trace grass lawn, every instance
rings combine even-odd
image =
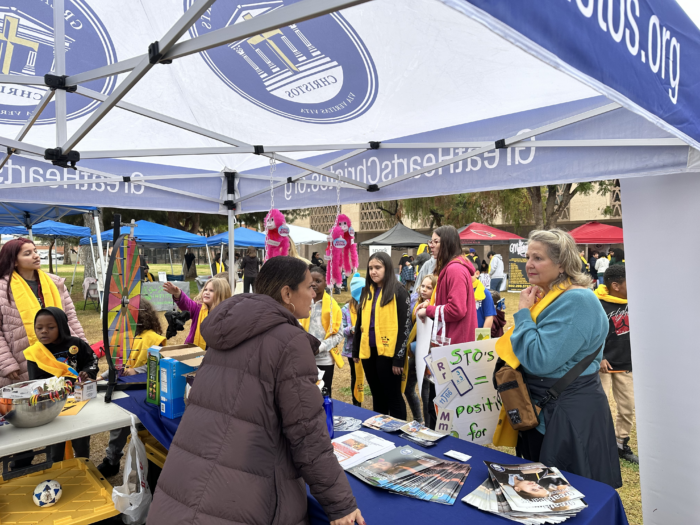
[[[639,468],[627,462],[621,462],[624,485],[619,491],[630,525],[642,525],[642,517]],[[79,265],[72,296],[80,320],[89,341],[93,343],[102,338],[102,325],[97,311],[89,306],[83,311],[82,286],[83,270]],[[351,404],[350,373],[348,363],[341,369],[336,370],[334,377],[334,398]],[[91,447],[91,460],[98,465],[104,456],[104,449],[107,443],[108,433],[93,436]],[[518,293],[503,293],[506,300],[506,316],[508,323],[507,328],[513,324],[513,316],[518,304]],[[60,265],[56,273],[66,278],[69,286],[73,270],[72,266]],[[180,332],[175,338],[168,340],[173,344],[183,343],[189,328],[189,322],[184,333]],[[163,271],[170,272],[170,264],[150,265],[152,273]],[[368,387],[366,387],[363,407],[372,409],[372,397]],[[334,296],[341,306],[350,299],[350,292],[345,292]],[[637,450],[636,422],[632,429],[630,443],[633,450]],[[197,265],[199,275],[206,275],[210,273],[207,265]],[[110,479],[111,484],[122,484],[120,475]],[[614,418],[616,414],[616,404],[611,400],[611,410]],[[196,284],[192,281],[191,286],[192,295],[196,294],[197,290]],[[107,365],[103,358],[100,369],[106,369]],[[504,451],[513,454],[514,450],[505,448]],[[167,325],[163,319],[163,329]]]

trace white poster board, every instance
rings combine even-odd
[[[501,405],[500,398],[492,383],[492,377],[497,357],[495,346],[497,339],[490,339],[481,341],[432,348],[432,371],[436,379],[436,399],[437,419],[436,430],[444,430],[463,440],[483,445],[492,443],[493,434],[497,424]]]
[[[391,256],[391,246],[384,246],[379,245],[375,246],[369,246],[369,253],[370,257],[376,253],[379,252],[384,252]]]

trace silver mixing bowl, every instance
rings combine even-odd
[[[66,392],[57,399],[48,399],[40,401],[35,405],[29,405],[29,399],[2,399],[2,411],[6,412],[4,417],[6,421],[17,427],[24,428],[29,428],[38,427],[49,423],[59,415],[67,401],[68,393]]]

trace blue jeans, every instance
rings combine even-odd
[[[492,278],[490,282],[490,290],[500,291],[501,286],[502,284],[503,278]]]
[[[604,275],[599,274],[598,278],[598,282],[600,285],[604,284]]]

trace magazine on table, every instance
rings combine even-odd
[[[409,441],[419,446],[427,448],[431,447],[436,445],[437,443],[433,441],[429,441],[421,439],[412,434],[408,434],[403,432],[398,436]]]
[[[362,424],[367,427],[386,432],[393,432],[397,431],[406,424],[406,421],[394,418],[387,415],[377,414],[364,421]]]
[[[475,490],[461,500],[480,509],[519,523],[535,525],[550,523],[555,524],[562,523],[588,506],[582,499],[584,495],[572,486],[556,467],[548,467],[541,463],[531,463],[516,465],[507,465],[491,462],[484,462],[489,470],[489,477]]]
[[[453,505],[471,468],[465,464],[443,460],[408,446],[404,446],[392,450],[347,470],[362,481],[373,486],[385,489],[391,492],[417,499],[449,505]]]
[[[402,426],[400,430],[405,433],[425,441],[436,441],[449,434],[429,429],[417,421],[413,421]]]
[[[332,440],[335,455],[342,467],[346,470],[367,460],[395,448],[394,443],[369,433],[358,430],[338,438]]]

